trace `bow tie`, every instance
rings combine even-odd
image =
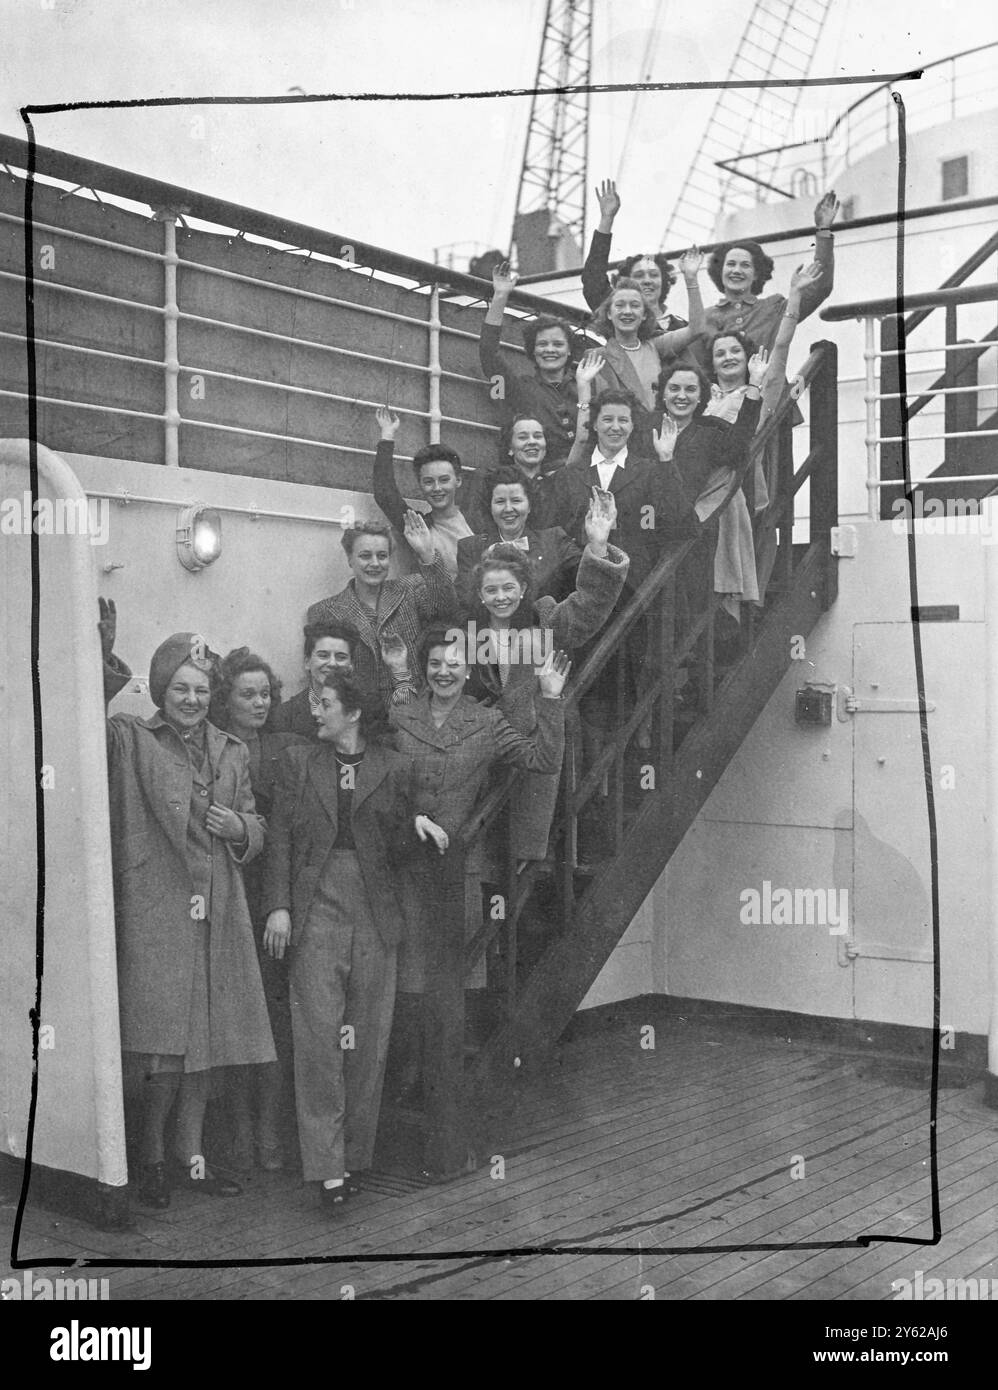
[[[502,538],[494,544],[500,544],[513,546],[521,550],[529,552],[529,540],[527,536],[522,536],[514,540],[503,540]],[[489,548],[494,549],[494,546]]]

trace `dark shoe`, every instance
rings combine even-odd
[[[167,1209],[171,1200],[170,1193],[171,1186],[166,1163],[161,1161],[144,1165],[138,1189],[138,1197],[141,1204],[157,1209]]]

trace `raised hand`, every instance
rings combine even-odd
[[[380,647],[382,660],[394,676],[405,676],[409,674],[409,665],[408,650],[404,640],[399,634],[383,634],[380,638]]]
[[[674,454],[679,432],[678,424],[668,413],[664,413],[662,419],[660,430],[652,434],[654,448],[660,462],[667,462],[671,460]]]
[[[591,385],[605,364],[605,357],[602,349],[590,349],[585,352],[576,369],[576,381],[579,386]]]
[[[279,960],[283,958],[291,937],[291,919],[289,911],[285,909],[276,909],[268,915],[263,936],[263,944],[265,949],[271,957]]]
[[[493,269],[492,278],[495,298],[507,299],[516,284],[517,276],[512,271],[508,261],[504,261]]]
[[[815,227],[819,230],[829,229],[839,209],[839,204],[833,189],[829,190],[819,200],[815,207],[814,213]]]
[[[560,698],[572,664],[564,651],[550,652],[537,674],[542,696],[546,698]]]
[[[696,282],[702,266],[704,257],[702,252],[696,247],[692,247],[684,252],[679,262],[680,269],[687,284]]]
[[[760,389],[765,382],[769,369],[770,361],[768,352],[764,348],[760,348],[748,361],[747,368],[749,385]]]
[[[405,514],[404,523],[404,535],[407,542],[421,564],[431,564],[434,558],[435,550],[432,534],[422,514],[412,509],[408,509]]]
[[[422,842],[431,841],[435,846],[442,856],[449,845],[449,837],[442,827],[425,815],[417,815],[414,823],[417,836]]]
[[[108,664],[112,658],[116,635],[116,606],[114,601],[99,597],[99,611],[100,615],[98,625],[103,661]]]
[[[605,555],[608,539],[617,522],[616,502],[613,493],[594,486],[591,490],[592,494],[584,524],[587,540],[592,548],[600,555]]]
[[[793,272],[790,282],[791,292],[800,293],[817,282],[820,278],[822,273],[822,266],[817,262],[812,262],[807,265],[801,265]]]
[[[614,180],[605,180],[596,186],[596,194],[602,218],[612,222],[619,211],[621,203]]]
[[[393,441],[399,428],[400,422],[398,415],[393,412],[387,404],[377,408],[375,412],[377,422],[379,426],[382,440]]]

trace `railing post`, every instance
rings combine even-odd
[[[865,342],[864,353],[865,375],[865,390],[864,394],[866,425],[865,441],[867,461],[867,514],[870,520],[878,519],[880,512],[880,490],[876,485],[879,481],[880,447],[877,426],[878,415],[877,406],[877,337],[876,320],[870,315],[864,319]]]
[[[442,416],[441,401],[441,384],[442,374],[440,356],[441,323],[440,314],[440,294],[438,284],[432,284],[430,292],[430,310],[428,322],[429,342],[428,346],[429,390],[428,412],[429,416],[429,443],[439,443]]]
[[[822,350],[824,355],[820,369],[812,384],[810,404],[810,451],[820,452],[821,458],[810,477],[810,540],[812,545],[817,541],[822,542],[825,558],[825,575],[822,602],[826,610],[837,598],[837,563],[831,553],[831,530],[838,525],[838,378],[837,345],[830,341],[812,344],[811,352]]]
[[[674,734],[675,660],[674,656],[675,634],[676,581],[674,575],[659,592],[656,628],[657,661],[660,686],[658,705],[657,787],[666,785],[672,766]]]
[[[903,426],[907,402],[899,396],[901,376],[898,350],[902,334],[902,320],[895,314],[881,319],[881,353],[888,354],[880,358],[880,394],[888,398],[880,400],[880,437],[900,438],[904,432]],[[880,444],[880,481],[903,480],[902,443],[896,442]],[[904,494],[896,487],[880,488],[880,504],[872,514],[886,520],[894,515],[893,503]]]
[[[167,467],[179,467],[179,370],[178,337],[179,309],[177,298],[177,268],[179,263],[176,246],[176,227],[179,213],[174,208],[153,208],[153,218],[162,222],[164,230],[164,460]]]

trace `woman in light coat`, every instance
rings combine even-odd
[[[204,1160],[203,1123],[212,1068],[274,1062],[275,1053],[240,868],[262,850],[265,826],[254,808],[246,746],[206,720],[216,659],[198,633],[174,633],[153,653],[148,688],[157,708],[150,717],[116,713],[106,720],[122,1051],[143,1079],[140,1199],[149,1206],[167,1207],[175,1180],[190,1192],[224,1196],[240,1192],[238,1185],[210,1171]],[[101,638],[108,700],[127,682],[132,673],[113,653],[116,619],[113,603],[101,600]],[[175,1156],[181,1176],[172,1178],[165,1153],[167,1122],[176,1101]]]

